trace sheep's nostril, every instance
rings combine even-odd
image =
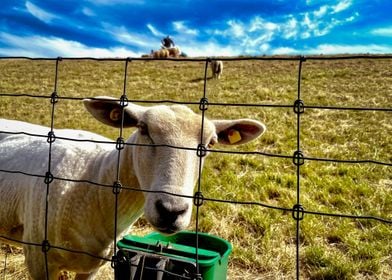
[[[187,206],[176,205],[172,205],[172,204],[168,202],[164,202],[161,200],[157,200],[155,204],[157,212],[158,212],[162,220],[167,221],[165,222],[171,223],[175,222],[178,217],[184,214],[187,210]]]

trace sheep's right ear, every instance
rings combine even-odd
[[[120,104],[119,100],[111,97],[101,96],[103,97],[97,97],[93,99],[84,99],[83,101],[86,108],[90,113],[93,116],[98,120],[103,123],[115,127],[120,127],[122,122],[122,112],[123,110]],[[144,106],[140,106],[135,104],[129,103],[124,109],[124,116],[123,127],[132,127],[137,125],[141,117],[145,110]]]

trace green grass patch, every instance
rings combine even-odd
[[[252,202],[290,209],[297,203],[297,189],[300,189],[299,199],[305,210],[324,213],[382,217],[392,221],[392,167],[373,164],[352,164],[307,160],[300,170],[300,186],[297,185],[296,167],[290,158],[269,157],[260,154],[244,155],[212,152],[206,161],[201,188],[204,196],[225,201]],[[225,106],[210,105],[206,113],[209,118],[253,118],[266,123],[267,131],[259,140],[243,146],[229,148],[217,145],[218,150],[258,152],[283,156],[292,156],[297,147],[297,117],[291,108],[278,108],[251,106],[243,107],[228,106],[233,103],[293,105],[297,97],[298,61],[231,61],[225,63],[223,77],[219,80],[207,79],[206,95],[210,103],[225,103]],[[392,279],[392,225],[371,220],[343,218],[306,214],[300,224],[300,279]],[[296,225],[290,211],[270,209],[259,205],[245,205],[206,201],[200,209],[200,229],[225,238],[233,244],[233,252],[230,258],[230,275],[232,279],[244,279],[245,272],[250,273],[249,279],[295,279]],[[301,116],[300,147],[305,156],[314,158],[348,160],[371,160],[392,163],[392,112],[307,109]],[[392,101],[392,59],[358,60],[305,61],[302,66],[301,98],[305,105],[390,108]],[[203,95],[204,62],[132,61],[128,66],[126,92],[129,99],[138,101],[171,100],[182,102],[198,102]],[[60,97],[90,97],[104,95],[120,97],[123,92],[124,62],[107,62],[79,60],[64,60],[59,63],[57,92]],[[54,89],[55,61],[0,60],[0,93],[31,94],[49,97]],[[115,140],[118,136],[118,130],[100,124],[87,114],[80,100],[59,100],[55,107],[54,127],[78,128],[100,133]],[[15,98],[0,96],[0,118],[17,119],[50,126],[51,103],[49,99],[38,99],[26,97]],[[198,105],[191,105],[192,110],[198,111]]]

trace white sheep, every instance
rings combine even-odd
[[[147,220],[157,230],[166,234],[172,234],[187,227],[190,223],[192,207],[192,198],[183,196],[192,196],[198,174],[200,159],[195,150],[202,139],[203,144],[210,146],[218,142],[229,145],[242,144],[254,139],[265,131],[265,127],[262,123],[249,119],[227,120],[204,120],[204,132],[201,138],[201,117],[182,105],[144,107],[130,103],[124,110],[124,127],[134,127],[138,128],[129,138],[120,153],[120,181],[123,186],[152,192],[133,191],[124,189],[118,194],[117,238],[127,231],[132,224],[144,213]],[[116,181],[118,151],[113,143],[100,143],[84,141],[73,141],[59,138],[64,137],[76,139],[94,139],[100,141],[112,141],[102,136],[89,132],[78,130],[53,130],[56,138],[52,144],[50,170],[55,179],[49,184],[47,241],[52,246],[81,251],[101,257],[110,258],[113,253],[115,197],[112,188],[102,187],[74,180],[86,180],[111,185]],[[22,174],[0,171],[0,236],[30,243],[42,244],[44,239],[45,225],[46,184],[42,177],[48,170],[49,145],[46,138],[20,134],[0,133],[0,170],[19,171],[40,176],[34,177]],[[75,253],[51,247],[47,253],[48,274],[50,280],[58,279],[60,271],[64,270],[76,272],[76,279],[92,279],[104,261],[87,255]],[[85,99],[84,103],[89,112],[99,121],[112,126],[119,127],[121,122],[121,106],[117,100],[107,97],[96,99]],[[39,280],[46,279],[45,256],[40,246],[23,245],[26,266],[32,278]],[[0,119],[0,131],[23,132],[47,135],[49,128],[23,122]],[[193,149],[177,149],[173,147],[184,147]]]
[[[223,62],[219,60],[212,60],[210,64],[212,73],[212,77],[215,78],[220,79],[221,76],[223,72]]]

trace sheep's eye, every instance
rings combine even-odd
[[[216,137],[213,137],[209,143],[208,146],[208,148],[211,148],[218,142]]]
[[[137,127],[139,130],[141,135],[148,135],[148,128],[146,124],[142,122],[138,124]]]

